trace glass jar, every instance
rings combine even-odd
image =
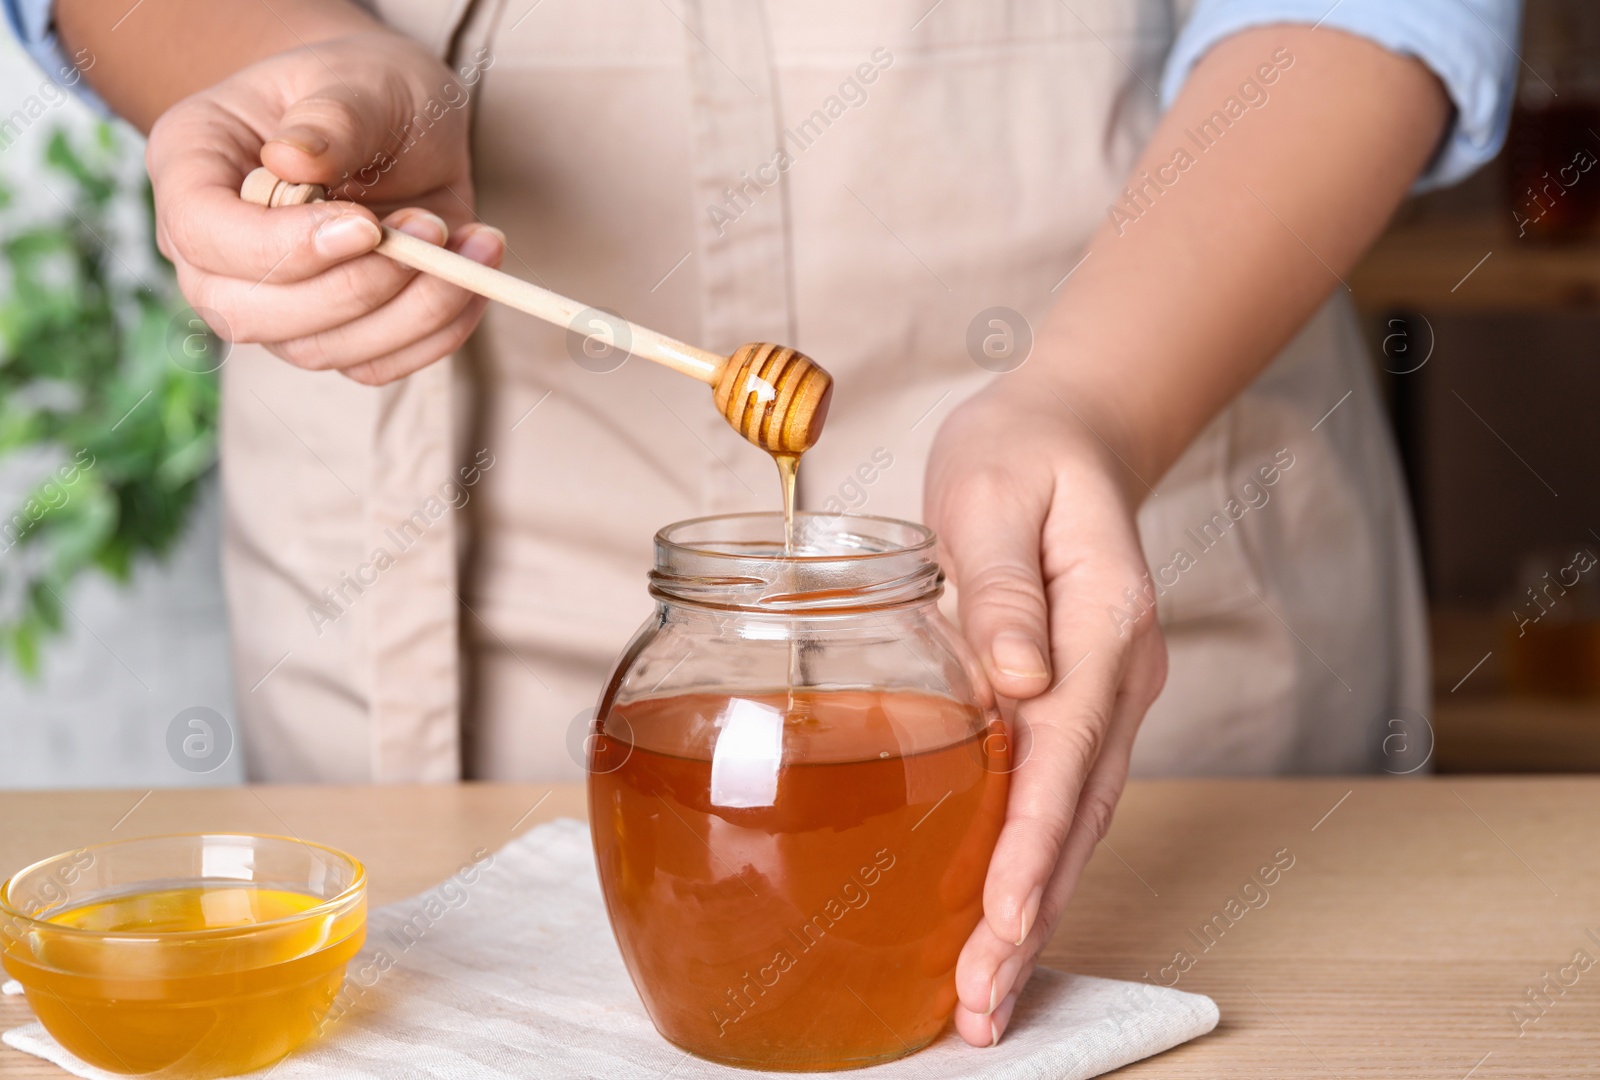
[[[1600,575],[1593,573],[1600,560],[1596,545],[1575,541],[1568,546],[1533,549],[1521,560],[1516,577],[1516,587],[1505,606],[1510,618],[1502,619],[1505,683],[1514,694],[1575,699],[1600,697]]]
[[[938,1036],[956,1002],[954,970],[961,948],[981,917],[983,882],[1004,815],[1010,766],[1006,731],[985,676],[962,639],[935,606],[943,583],[930,530],[914,524],[867,516],[798,515],[794,553],[786,555],[780,514],[748,514],[696,519],[660,531],[649,585],[657,609],[626,648],[602,696],[588,747],[588,807],[601,884],[620,950],[652,1020],[668,1041],[708,1059],[761,1069],[820,1070],[862,1066],[912,1053]]]
[[[1600,172],[1593,171],[1600,157],[1593,133],[1600,125],[1600,11],[1588,0],[1526,0],[1518,81],[1504,155],[1507,193],[1516,237],[1549,241],[1573,240],[1593,235],[1600,216]]]

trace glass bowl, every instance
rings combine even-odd
[[[347,963],[365,940],[366,874],[360,862],[333,848],[289,838],[238,834],[191,834],[130,839],[78,849],[31,865],[0,885],[0,957],[8,974],[22,985],[34,1013],[53,1037],[81,1060],[107,1071],[167,1078],[219,1077],[255,1070],[280,1059],[319,1029],[341,988]]]

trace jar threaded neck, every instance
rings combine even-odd
[[[782,514],[748,513],[692,519],[663,528],[656,536],[656,562],[649,576],[651,594],[659,600],[732,610],[778,614],[822,614],[887,608],[934,599],[942,591],[943,575],[934,557],[935,535],[924,526],[879,516],[797,513],[795,551],[785,552]]]

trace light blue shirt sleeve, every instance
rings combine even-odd
[[[111,116],[110,110],[93,91],[62,48],[53,23],[53,0],[0,0],[13,34],[51,80],[69,89],[102,116]]]
[[[1454,125],[1414,191],[1455,184],[1496,155],[1505,139],[1520,60],[1517,54],[1521,0],[1197,0],[1169,55],[1160,88],[1163,106],[1170,105],[1199,57],[1224,38],[1248,28],[1281,23],[1308,24],[1364,37],[1395,53],[1417,58],[1440,78],[1455,107]]]

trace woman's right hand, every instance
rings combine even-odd
[[[158,248],[174,263],[183,295],[219,335],[230,341],[260,343],[299,368],[337,371],[372,386],[403,377],[457,349],[474,328],[487,301],[429,275],[419,274],[373,251],[381,238],[378,221],[484,264],[498,267],[505,250],[503,234],[475,221],[468,143],[468,99],[481,67],[460,78],[415,42],[380,29],[297,48],[265,59],[172,106],[151,129],[146,158],[155,196]],[[322,184],[340,198],[324,203],[268,209],[243,202],[238,193],[244,177],[261,163],[289,182]]]

